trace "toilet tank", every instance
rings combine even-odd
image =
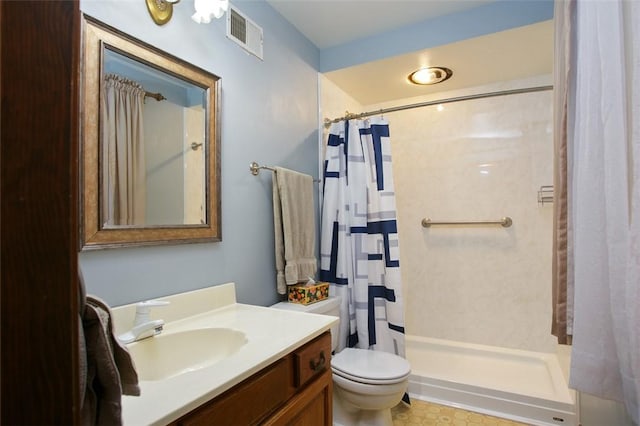
[[[284,302],[280,302],[271,306],[272,308],[279,309],[310,313],[335,316],[339,318],[340,297],[330,296],[327,299],[307,305],[303,305],[298,303]],[[332,351],[336,349],[337,345],[339,328],[339,321],[331,327],[332,345]]]

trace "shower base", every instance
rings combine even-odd
[[[547,426],[555,425],[578,426],[578,418],[575,391],[569,389],[556,354],[517,350],[408,335],[406,339],[406,353],[412,369],[408,388],[410,397],[509,419],[533,425]]]

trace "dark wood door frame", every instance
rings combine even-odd
[[[78,246],[78,60],[80,41],[80,16],[78,0],[0,0],[0,93],[1,101],[0,124],[0,250],[1,382],[0,423],[4,425],[32,424],[78,424],[79,415],[77,250]]]

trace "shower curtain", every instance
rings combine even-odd
[[[331,293],[341,297],[341,317],[350,319],[341,323],[338,350],[349,347],[386,351],[404,357],[404,313],[399,262],[399,250],[388,122],[381,118],[362,121],[358,120],[335,123],[331,127],[326,150],[324,170],[324,190],[321,225],[320,279],[331,284]]]
[[[554,11],[554,30],[556,35],[554,50],[554,127],[553,131],[554,141],[554,214],[552,260],[552,334],[556,336],[559,344],[571,344],[573,332],[573,298],[574,294],[572,233],[568,201],[570,189],[567,184],[572,168],[567,145],[568,139],[573,139],[573,132],[568,123],[572,118],[570,114],[570,102],[572,91],[571,73],[573,72],[572,53],[575,48],[572,44],[571,32],[575,29],[573,19],[576,1],[572,0],[556,1]]]
[[[110,225],[139,225],[145,223],[146,189],[146,175],[143,124],[143,112],[145,91],[138,83],[110,73],[104,77],[102,104],[102,176],[108,177],[102,181],[102,223]]]
[[[565,229],[556,233],[568,235],[571,249],[565,266],[573,276],[573,288],[565,286],[567,293],[573,292],[573,329],[566,329],[561,333],[573,334],[570,379],[570,387],[600,397],[624,402],[628,413],[637,425],[640,420],[640,55],[640,31],[637,24],[640,20],[640,3],[616,0],[604,2],[572,2],[566,4],[567,26],[555,36],[565,40],[570,85],[566,129],[565,161],[568,211]],[[571,324],[558,324],[561,328]],[[558,112],[563,105],[556,105]]]

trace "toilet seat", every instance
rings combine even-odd
[[[381,385],[398,383],[406,380],[410,373],[410,366],[407,360],[399,356],[385,352],[351,348],[347,348],[332,357],[331,362],[331,366],[334,374],[353,381],[366,384],[377,384]]]

